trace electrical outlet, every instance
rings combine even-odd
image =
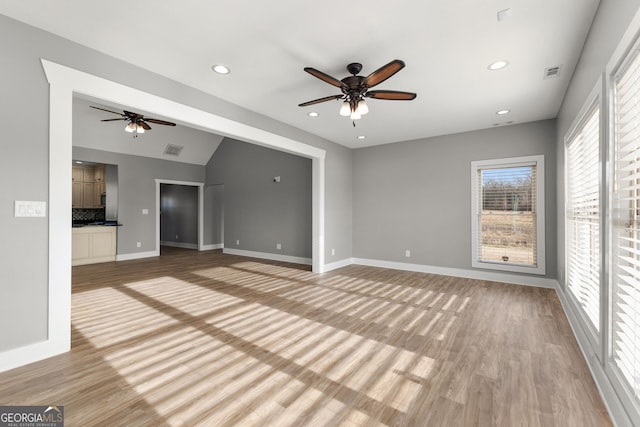
[[[236,240],[236,245],[239,245],[240,244],[240,240]]]
[[[405,253],[405,257],[411,257],[411,252],[410,250],[406,250]]]
[[[179,240],[179,236],[177,233],[175,236],[176,241],[177,240]]]
[[[276,245],[276,249],[279,250],[283,249],[282,248],[282,244],[281,243],[277,243]]]
[[[141,246],[141,242],[137,242],[136,245],[139,249]]]
[[[149,214],[149,210],[147,209],[142,209],[142,213],[143,215],[147,215]]]
[[[331,250],[331,254],[332,256],[335,255],[335,248],[332,248]]]

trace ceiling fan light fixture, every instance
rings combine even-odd
[[[145,133],[145,129],[141,126],[142,125],[136,124],[136,133],[141,134]]]
[[[343,116],[349,116],[351,113],[351,109],[350,104],[348,101],[344,101],[340,109],[340,115]]]
[[[136,131],[137,130],[137,126],[135,123],[131,122],[130,122],[126,125],[125,130],[127,132],[132,133]]]
[[[364,99],[362,99],[358,101],[356,112],[361,115],[364,115],[368,113],[369,111],[368,105],[366,103]]]
[[[361,114],[356,110],[357,111],[353,111],[350,115],[350,119],[353,120],[357,120],[361,119]]]

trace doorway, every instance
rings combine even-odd
[[[160,188],[160,255],[162,255],[163,247],[167,246],[188,249],[198,249],[198,187],[185,185],[161,183]]]
[[[188,204],[184,213],[181,208],[170,209],[174,219],[185,217],[185,220],[191,220],[191,224],[185,224],[185,229],[189,229],[188,233],[191,241],[196,240],[189,246],[178,246],[181,247],[188,247],[193,249],[204,250],[203,239],[204,194],[203,187],[204,183],[156,179],[156,245],[157,255],[160,255],[160,248],[162,240],[162,229],[161,225],[162,219],[162,195],[161,188],[166,185],[165,189],[175,200],[171,203],[177,203],[179,199],[175,199],[178,194],[181,202]],[[166,231],[173,233],[173,236],[178,235],[178,238],[168,239],[169,242],[174,241],[178,242],[180,239],[180,232],[175,233],[175,228],[178,224],[167,225],[168,229]],[[195,194],[197,198],[195,203],[191,198]],[[188,187],[187,189],[180,187]]]

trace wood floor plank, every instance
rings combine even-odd
[[[324,274],[315,274],[298,265],[257,260],[210,251],[204,252],[162,247],[162,257],[73,267],[72,352],[0,374],[0,405],[65,405],[66,426],[122,425],[151,426],[536,426],[608,426],[612,425],[554,291],[485,281],[352,265]]]

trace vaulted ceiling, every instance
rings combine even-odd
[[[322,2],[283,0],[272,2],[237,0],[163,2],[111,0],[107,5],[83,0],[7,0],[0,3],[0,13],[74,41],[342,145],[354,148],[551,118],[556,116],[597,8],[598,0],[548,0],[526,1],[504,0],[414,0],[387,2],[326,0]],[[414,101],[367,100],[371,111],[353,126],[351,119],[338,115],[340,101],[332,101],[301,108],[298,103],[340,93],[339,89],[304,72],[303,67],[313,67],[339,79],[348,76],[347,63],[362,62],[364,76],[394,59],[402,59],[407,66],[375,89],[411,91],[419,94]],[[222,63],[232,70],[227,76],[214,73],[211,66]],[[488,66],[499,59],[509,63],[505,68],[493,72]],[[559,67],[556,77],[545,78],[545,69]],[[504,115],[495,114],[501,110],[510,110]],[[306,115],[313,110],[318,117]]]

